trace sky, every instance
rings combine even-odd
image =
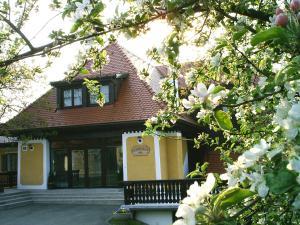
[[[53,30],[63,29],[64,31],[68,32],[73,23],[71,19],[62,20],[61,15],[48,9],[51,0],[43,0],[39,6],[39,11],[34,13],[24,27],[22,31],[31,41],[35,47],[46,44],[51,41],[48,37],[49,33]],[[63,48],[60,57],[55,59],[53,63],[42,75],[37,81],[32,83],[32,88],[25,93],[24,97],[29,104],[45,93],[51,88],[50,82],[60,80],[64,78],[64,72],[66,72],[71,64],[75,62],[75,58],[78,52],[81,47],[79,43],[77,43]],[[163,41],[168,35],[171,30],[170,26],[163,20],[153,22],[150,26],[151,28],[149,32],[134,39],[128,39],[124,36],[120,35],[117,39],[118,43],[136,55],[146,60],[146,51],[154,46],[159,48]],[[181,51],[185,53],[181,55],[181,61],[191,61],[200,56],[204,56],[208,48],[201,49],[193,47],[187,46],[182,48]],[[112,18],[117,6],[116,1],[112,0],[105,0],[107,7],[104,12],[104,16],[108,18]],[[34,58],[30,63],[43,65],[45,63],[45,59],[38,58]],[[126,8],[123,4],[117,7],[121,10]],[[8,118],[14,116],[12,113]]]

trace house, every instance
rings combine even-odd
[[[182,188],[187,188],[190,183],[183,180],[189,172],[193,170],[197,161],[207,161],[217,159],[214,155],[193,151],[193,142],[186,140],[194,137],[199,130],[198,126],[190,119],[182,117],[172,129],[167,132],[165,136],[142,136],[145,120],[155,115],[164,105],[152,99],[155,92],[159,91],[158,83],[167,71],[161,67],[154,68],[148,84],[139,78],[136,64],[141,65],[139,59],[116,43],[112,43],[106,47],[109,57],[109,61],[101,71],[94,71],[87,75],[78,75],[70,81],[65,80],[52,83],[52,89],[29,106],[7,124],[13,127],[10,131],[12,135],[18,137],[17,146],[11,146],[8,150],[7,143],[0,147],[2,173],[9,169],[17,170],[17,188],[22,189],[73,188],[114,187],[121,187],[125,183],[125,203],[133,206],[139,203],[151,204],[172,201],[175,205],[185,192]],[[83,84],[83,77],[99,80],[101,84],[101,91],[105,96],[105,104],[102,108],[96,104],[95,96],[91,95]],[[174,207],[165,214],[166,222],[171,218]],[[9,167],[6,160],[14,161]],[[220,164],[216,164],[217,169],[221,168]]]

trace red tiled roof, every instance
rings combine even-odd
[[[22,128],[34,128],[57,127],[84,125],[103,124],[115,122],[120,122],[144,120],[156,114],[158,110],[162,108],[161,104],[153,100],[152,101],[153,91],[144,81],[140,80],[136,69],[122,48],[122,47],[115,43],[112,43],[106,49],[110,59],[108,64],[102,69],[101,74],[105,74],[128,73],[128,77],[122,81],[116,101],[112,104],[106,105],[103,107],[84,107],[65,109],[56,109],[56,90],[53,88],[24,110],[9,122],[22,118],[22,115],[28,114],[31,120],[31,121],[27,127],[23,126]],[[88,75],[89,78],[99,76],[99,72]],[[81,75],[76,78],[76,79],[80,79]],[[45,102],[45,104],[41,104],[41,102]],[[13,127],[16,129],[19,127]]]

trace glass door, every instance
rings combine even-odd
[[[59,188],[65,188],[69,186],[68,177],[68,154],[67,150],[54,150],[53,153],[52,160],[53,176],[55,186]]]
[[[102,157],[101,150],[99,149],[88,149],[88,186],[91,187],[98,187],[103,186],[103,180],[102,165],[103,167],[102,161]]]
[[[71,168],[72,187],[85,187],[86,185],[86,165],[85,154],[85,150],[72,150],[71,156],[72,160]]]
[[[105,150],[104,152],[103,150],[105,161],[105,176],[106,180],[105,182],[106,186],[116,187],[120,185],[123,180],[123,172],[122,168],[123,168],[122,150],[121,146],[108,146]]]

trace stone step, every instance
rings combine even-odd
[[[124,200],[122,199],[100,199],[102,200],[96,199],[75,199],[75,200],[71,198],[72,199],[56,199],[53,198],[49,199],[34,199],[33,203],[46,204],[71,204],[90,205],[120,205],[124,203]]]
[[[17,198],[9,199],[4,199],[6,200],[0,199],[0,205],[11,203],[13,203],[25,201],[29,200],[33,201],[32,200],[31,196],[27,195],[28,196],[15,197]]]
[[[0,193],[0,199],[3,197],[17,196],[20,195],[30,194],[30,192],[28,191],[16,191],[12,192],[8,192]]]
[[[46,191],[44,192],[32,192],[29,194],[34,195],[78,195],[97,196],[104,195],[102,196],[117,195],[124,195],[124,193],[122,192],[102,193],[92,193],[84,192],[86,193],[80,192],[76,193],[72,192],[64,192],[66,193],[58,192],[50,192]]]
[[[69,188],[71,189],[57,189],[39,190],[31,190],[31,192],[47,192],[52,193],[50,192],[57,193],[114,193],[118,192],[123,193],[123,189],[119,188],[95,188],[77,189],[73,188],[75,189]]]
[[[49,199],[53,198],[62,199],[73,199],[71,198],[76,199],[124,199],[124,196],[80,196],[76,195],[62,196],[58,196],[52,195],[54,196],[45,195],[41,195],[37,196],[35,195],[30,196],[34,199],[38,199],[45,198]]]
[[[3,204],[0,204],[0,210],[8,209],[13,208],[24,206],[31,204],[32,204],[32,200],[30,199],[31,200],[27,200],[15,202]]]
[[[13,200],[17,198],[24,197],[26,197],[31,196],[29,192],[25,192],[27,193],[20,193],[12,195],[6,195],[0,196],[0,204],[1,202],[2,201],[9,200]]]
[[[108,200],[115,199],[124,200],[124,197],[117,196],[105,197],[100,196],[96,197],[90,196],[59,196],[61,197],[55,196],[32,196],[33,201],[34,200],[45,199],[62,199],[60,200],[68,199],[72,199],[76,200],[76,199],[80,200],[83,199],[87,199],[104,200]]]

